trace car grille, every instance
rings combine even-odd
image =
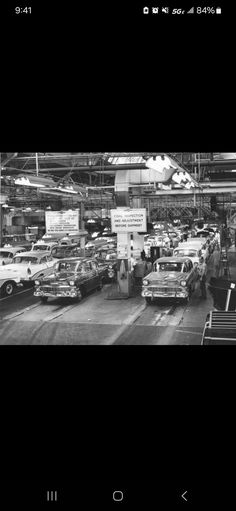
[[[167,293],[169,292],[174,293],[180,291],[181,289],[177,287],[161,287],[151,286],[153,287],[148,287],[148,290],[152,292],[156,292]]]
[[[70,286],[66,285],[62,286],[41,286],[40,290],[41,289],[44,292],[48,293],[57,294],[57,292],[64,291],[69,291],[71,289]]]

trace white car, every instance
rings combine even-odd
[[[18,253],[24,252],[27,250],[22,247],[19,246],[15,247],[7,247],[0,248],[0,266],[4,266],[12,263],[13,259],[14,256]]]
[[[186,243],[186,246],[182,247],[179,246],[178,248],[174,249],[173,254],[173,256],[178,257],[188,257],[190,260],[191,258],[192,263],[195,264],[199,265],[201,256],[205,257],[204,256],[200,248],[196,246],[187,245]]]
[[[33,252],[37,251],[38,252],[46,251],[51,253],[52,249],[56,246],[58,246],[58,243],[56,242],[50,242],[46,243],[43,241],[39,241],[33,245],[32,250]]]
[[[201,254],[205,261],[206,262],[207,262],[210,256],[210,253],[206,243],[204,239],[203,238],[197,239],[199,238],[191,238],[193,239],[189,239],[185,242],[180,243],[178,246],[179,249],[186,249],[188,248],[201,250]]]
[[[35,255],[32,251],[19,254],[13,257],[12,264],[5,267],[0,267],[0,289],[1,295],[6,296],[11,296],[13,293],[15,288],[19,286],[23,285],[28,282],[34,282],[35,278],[37,278],[47,272],[49,268],[51,268],[57,260],[52,257],[48,252],[35,252]]]

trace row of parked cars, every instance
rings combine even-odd
[[[160,298],[170,298],[181,299],[188,302],[195,289],[199,276],[198,268],[202,257],[206,264],[219,241],[218,237],[213,230],[202,229],[197,231],[195,237],[189,237],[185,236],[185,239],[178,242],[177,246],[172,248],[172,255],[161,257],[154,263],[152,272],[143,279],[142,294],[148,304],[154,300]],[[191,230],[187,235],[192,234]]]
[[[101,244],[98,240],[92,248],[88,243],[84,252],[77,243],[69,243],[63,240],[59,243],[52,241],[46,241],[42,240],[34,244],[29,252],[23,247],[5,247],[0,250],[0,290],[1,296],[11,296],[16,288],[40,282],[46,278],[47,284],[52,278],[53,284],[53,296],[55,296],[55,285],[57,281],[66,280],[70,288],[66,290],[64,296],[74,296],[77,292],[77,285],[83,273],[83,284],[78,296],[82,295],[93,285],[97,286],[98,280],[100,288],[105,282],[114,278],[116,274],[116,256],[115,243],[103,238]],[[61,278],[61,272],[64,264],[68,266],[68,275],[69,281],[65,275],[65,270]],[[71,280],[70,264],[73,269],[74,275],[74,279]],[[41,296],[37,287],[36,296]],[[72,280],[76,285],[71,286]],[[62,260],[62,266],[59,265]]]

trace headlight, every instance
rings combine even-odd
[[[143,279],[143,285],[146,286],[149,284],[149,281],[145,279],[144,281]]]
[[[186,281],[182,281],[180,282],[181,286],[185,287],[186,285]]]
[[[36,280],[35,283],[36,286],[39,286],[40,285],[40,281],[38,280]]]
[[[74,281],[70,281],[69,284],[70,286],[74,286],[75,284],[75,282]]]

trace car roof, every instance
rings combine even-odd
[[[188,257],[177,257],[179,258],[168,256],[170,257],[163,257],[156,260],[155,262],[160,263],[171,262],[176,263],[180,263],[178,262],[184,263],[186,261],[192,260]]]
[[[34,245],[38,246],[42,246],[42,247],[46,245],[47,246],[51,246],[58,245],[58,242],[52,241],[47,241],[49,242],[45,241],[42,242],[40,241],[37,242],[33,245],[36,246]]]
[[[66,262],[80,262],[95,261],[96,263],[96,259],[92,258],[84,257],[70,257],[68,258],[59,259],[61,260],[57,262],[59,263]]]
[[[47,256],[49,255],[48,251],[35,251],[35,252],[31,250],[32,251],[23,252],[23,253],[19,255],[21,256],[25,256],[29,257],[27,256],[37,257],[47,255]]]
[[[5,251],[12,252],[16,252],[20,250],[24,250],[24,247],[20,246],[15,247],[17,246],[13,247],[4,247],[0,248],[0,252],[7,252]]]

